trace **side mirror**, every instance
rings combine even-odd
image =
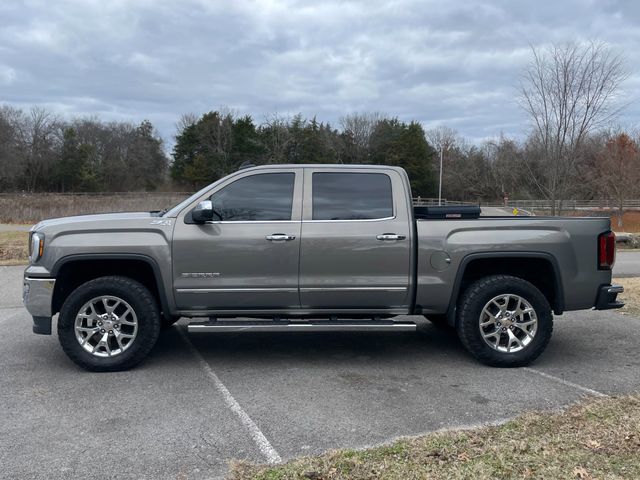
[[[211,200],[206,200],[198,203],[198,204],[192,211],[192,218],[195,223],[204,223],[213,219],[214,212]]]

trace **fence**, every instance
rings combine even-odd
[[[555,202],[556,210],[569,211],[607,211],[618,210],[620,206],[619,202],[611,199],[585,200],[565,199],[567,200],[559,200]],[[535,210],[543,210],[547,211],[552,210],[553,201],[548,200],[509,200],[506,204],[510,207],[516,207],[520,209]],[[631,199],[622,201],[622,206],[624,210],[640,210],[640,199]],[[493,203],[485,205],[492,206],[503,206],[503,203]]]
[[[456,201],[449,200],[444,198],[440,200],[438,198],[424,197],[415,197],[412,199],[415,206],[420,206],[455,205],[478,205],[478,202]]]
[[[446,199],[442,199],[441,205],[478,205],[490,207],[502,207],[515,208],[534,211],[534,210],[551,211],[553,202],[550,200],[509,200],[506,204],[503,202],[475,202],[453,201]],[[556,201],[556,209],[564,211],[578,211],[582,210],[587,211],[605,211],[618,210],[620,206],[618,202],[611,199],[583,200],[568,199]],[[415,206],[425,206],[438,205],[438,198],[428,198],[416,197],[412,199]],[[623,200],[623,210],[640,210],[640,199]]]

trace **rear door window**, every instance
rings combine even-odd
[[[314,172],[312,178],[312,198],[313,220],[364,220],[388,218],[393,217],[393,202],[391,182],[389,175],[381,173],[366,173]]]

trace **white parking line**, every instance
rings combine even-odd
[[[562,384],[582,391],[591,395],[602,397],[608,397],[608,395],[593,389],[588,388],[580,385],[541,371],[528,367],[523,367],[523,370],[533,373]]]
[[[202,368],[218,390],[222,395],[224,400],[227,405],[238,417],[249,433],[261,452],[267,459],[269,463],[273,464],[282,462],[281,457],[267,439],[263,433],[235,399],[188,337],[183,328],[178,327],[179,332],[189,349],[196,358]]]

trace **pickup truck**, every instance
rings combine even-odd
[[[188,332],[249,332],[390,331],[415,330],[419,322],[405,315],[423,316],[444,328],[455,329],[464,347],[479,361],[496,367],[524,366],[539,356],[551,338],[554,315],[573,310],[621,308],[617,295],[624,289],[611,283],[616,241],[608,218],[482,217],[478,207],[414,207],[407,173],[399,167],[369,165],[269,165],[242,169],[213,183],[167,211],[92,215],[45,220],[32,227],[30,234],[30,263],[24,274],[23,300],[33,319],[33,332],[50,335],[55,314],[60,345],[73,362],[90,371],[119,371],[136,365],[152,350],[161,330],[183,317],[189,317]]]

